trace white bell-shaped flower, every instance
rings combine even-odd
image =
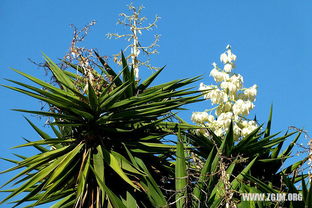
[[[224,65],[224,71],[230,73],[232,71],[233,67],[233,65],[229,63],[228,63]]]
[[[207,112],[193,112],[191,119],[194,123],[204,124],[202,123],[209,121],[209,116]]]

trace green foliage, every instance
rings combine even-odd
[[[5,202],[26,191],[26,196],[14,202],[14,207],[32,200],[31,206],[57,201],[53,207],[152,207],[162,207],[167,206],[167,201],[159,187],[162,183],[158,181],[164,175],[169,175],[173,171],[167,158],[175,153],[175,146],[163,143],[164,137],[175,132],[179,128],[193,128],[192,124],[179,127],[178,123],[172,122],[172,111],[179,110],[183,105],[199,101],[199,94],[184,87],[198,80],[198,76],[190,79],[176,80],[155,86],[151,86],[154,79],[158,76],[162,69],[152,75],[141,83],[135,80],[133,69],[129,67],[123,55],[122,71],[118,74],[96,53],[101,66],[102,75],[94,69],[90,70],[91,75],[87,77],[83,67],[67,63],[71,67],[78,70],[81,74],[76,74],[60,69],[52,60],[45,56],[46,62],[56,81],[56,85],[49,84],[23,72],[12,69],[39,86],[25,84],[17,81],[8,80],[19,87],[5,86],[10,89],[17,91],[45,102],[50,109],[39,111],[32,111],[21,109],[14,109],[18,111],[45,116],[53,120],[50,124],[56,137],[51,137],[27,119],[29,123],[42,139],[37,141],[29,141],[25,144],[17,147],[33,146],[41,152],[31,157],[23,157],[21,161],[9,160],[17,165],[1,173],[4,173],[19,169],[22,171],[4,185],[14,182],[15,188],[7,191],[11,193],[1,203]],[[168,154],[163,160],[157,155]]]

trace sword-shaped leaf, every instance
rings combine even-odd
[[[186,169],[187,171],[186,162],[184,148],[184,146],[182,142],[180,141],[178,141],[177,146],[176,160],[175,175],[175,181],[176,195],[175,200],[176,198],[176,206],[177,208],[181,208],[185,207],[186,203],[186,198],[187,189],[186,191],[187,183],[187,176]]]
[[[129,178],[122,169],[118,161],[114,155],[108,151],[104,149],[102,149],[103,151],[104,161],[120,176],[123,180],[136,189],[138,189],[138,188]]]

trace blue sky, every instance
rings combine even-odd
[[[253,1],[247,0],[219,0],[199,1],[133,1],[135,5],[145,5],[144,15],[151,21],[156,14],[161,17],[156,33],[161,34],[159,54],[153,58],[153,64],[160,66],[167,65],[166,69],[159,78],[158,83],[175,79],[203,75],[205,84],[213,83],[209,74],[212,62],[219,62],[219,56],[224,50],[227,44],[231,44],[233,51],[238,57],[235,72],[243,74],[246,88],[257,83],[259,92],[253,112],[260,122],[266,122],[270,105],[274,103],[273,127],[275,131],[286,130],[290,126],[302,127],[309,132],[312,130],[311,81],[312,16],[312,2],[307,0],[298,1],[276,0]],[[33,0],[1,0],[0,5],[1,44],[0,59],[0,84],[8,84],[3,78],[8,78],[18,80],[24,80],[8,69],[13,67],[46,80],[48,80],[43,70],[29,62],[28,57],[37,62],[42,62],[42,51],[54,60],[64,56],[70,46],[72,31],[69,25],[73,24],[80,28],[94,19],[98,22],[91,30],[83,46],[98,49],[102,55],[109,56],[116,53],[127,44],[123,40],[107,40],[105,34],[109,32],[121,32],[126,30],[115,24],[119,13],[126,12],[126,6],[130,1],[114,0],[116,1],[96,0],[85,1],[79,0],[55,0],[51,1]],[[0,112],[1,134],[0,157],[9,157],[12,152],[29,155],[34,153],[30,150],[9,150],[10,147],[23,143],[22,137],[34,140],[38,138],[25,121],[22,113],[15,112],[8,110],[14,108],[39,109],[41,104],[35,100],[11,91],[2,87],[0,91]],[[200,111],[211,107],[209,101],[190,106],[190,110],[180,114],[184,119],[189,120],[192,111]],[[41,126],[45,121],[29,115],[25,115]],[[8,174],[0,177],[1,184],[13,175]],[[1,162],[1,170],[10,167],[10,164]],[[302,138],[302,143],[308,142]],[[0,192],[0,199],[4,197]]]

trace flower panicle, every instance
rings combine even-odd
[[[201,90],[205,99],[210,100],[212,105],[217,105],[211,110],[207,110],[211,113],[203,112],[193,112],[191,119],[193,122],[210,128],[216,135],[221,136],[227,132],[232,120],[235,139],[238,139],[249,134],[258,127],[258,122],[247,119],[247,117],[255,106],[253,102],[256,100],[257,90],[258,86],[254,85],[248,88],[243,87],[244,80],[242,75],[233,73],[234,68],[236,67],[235,63],[237,56],[233,53],[230,45],[228,45],[225,52],[220,55],[220,60],[223,65],[223,68],[218,67],[215,62],[212,64],[213,68],[210,73],[217,85],[205,85],[204,83],[200,83],[199,91]],[[214,111],[215,116],[210,114]]]

